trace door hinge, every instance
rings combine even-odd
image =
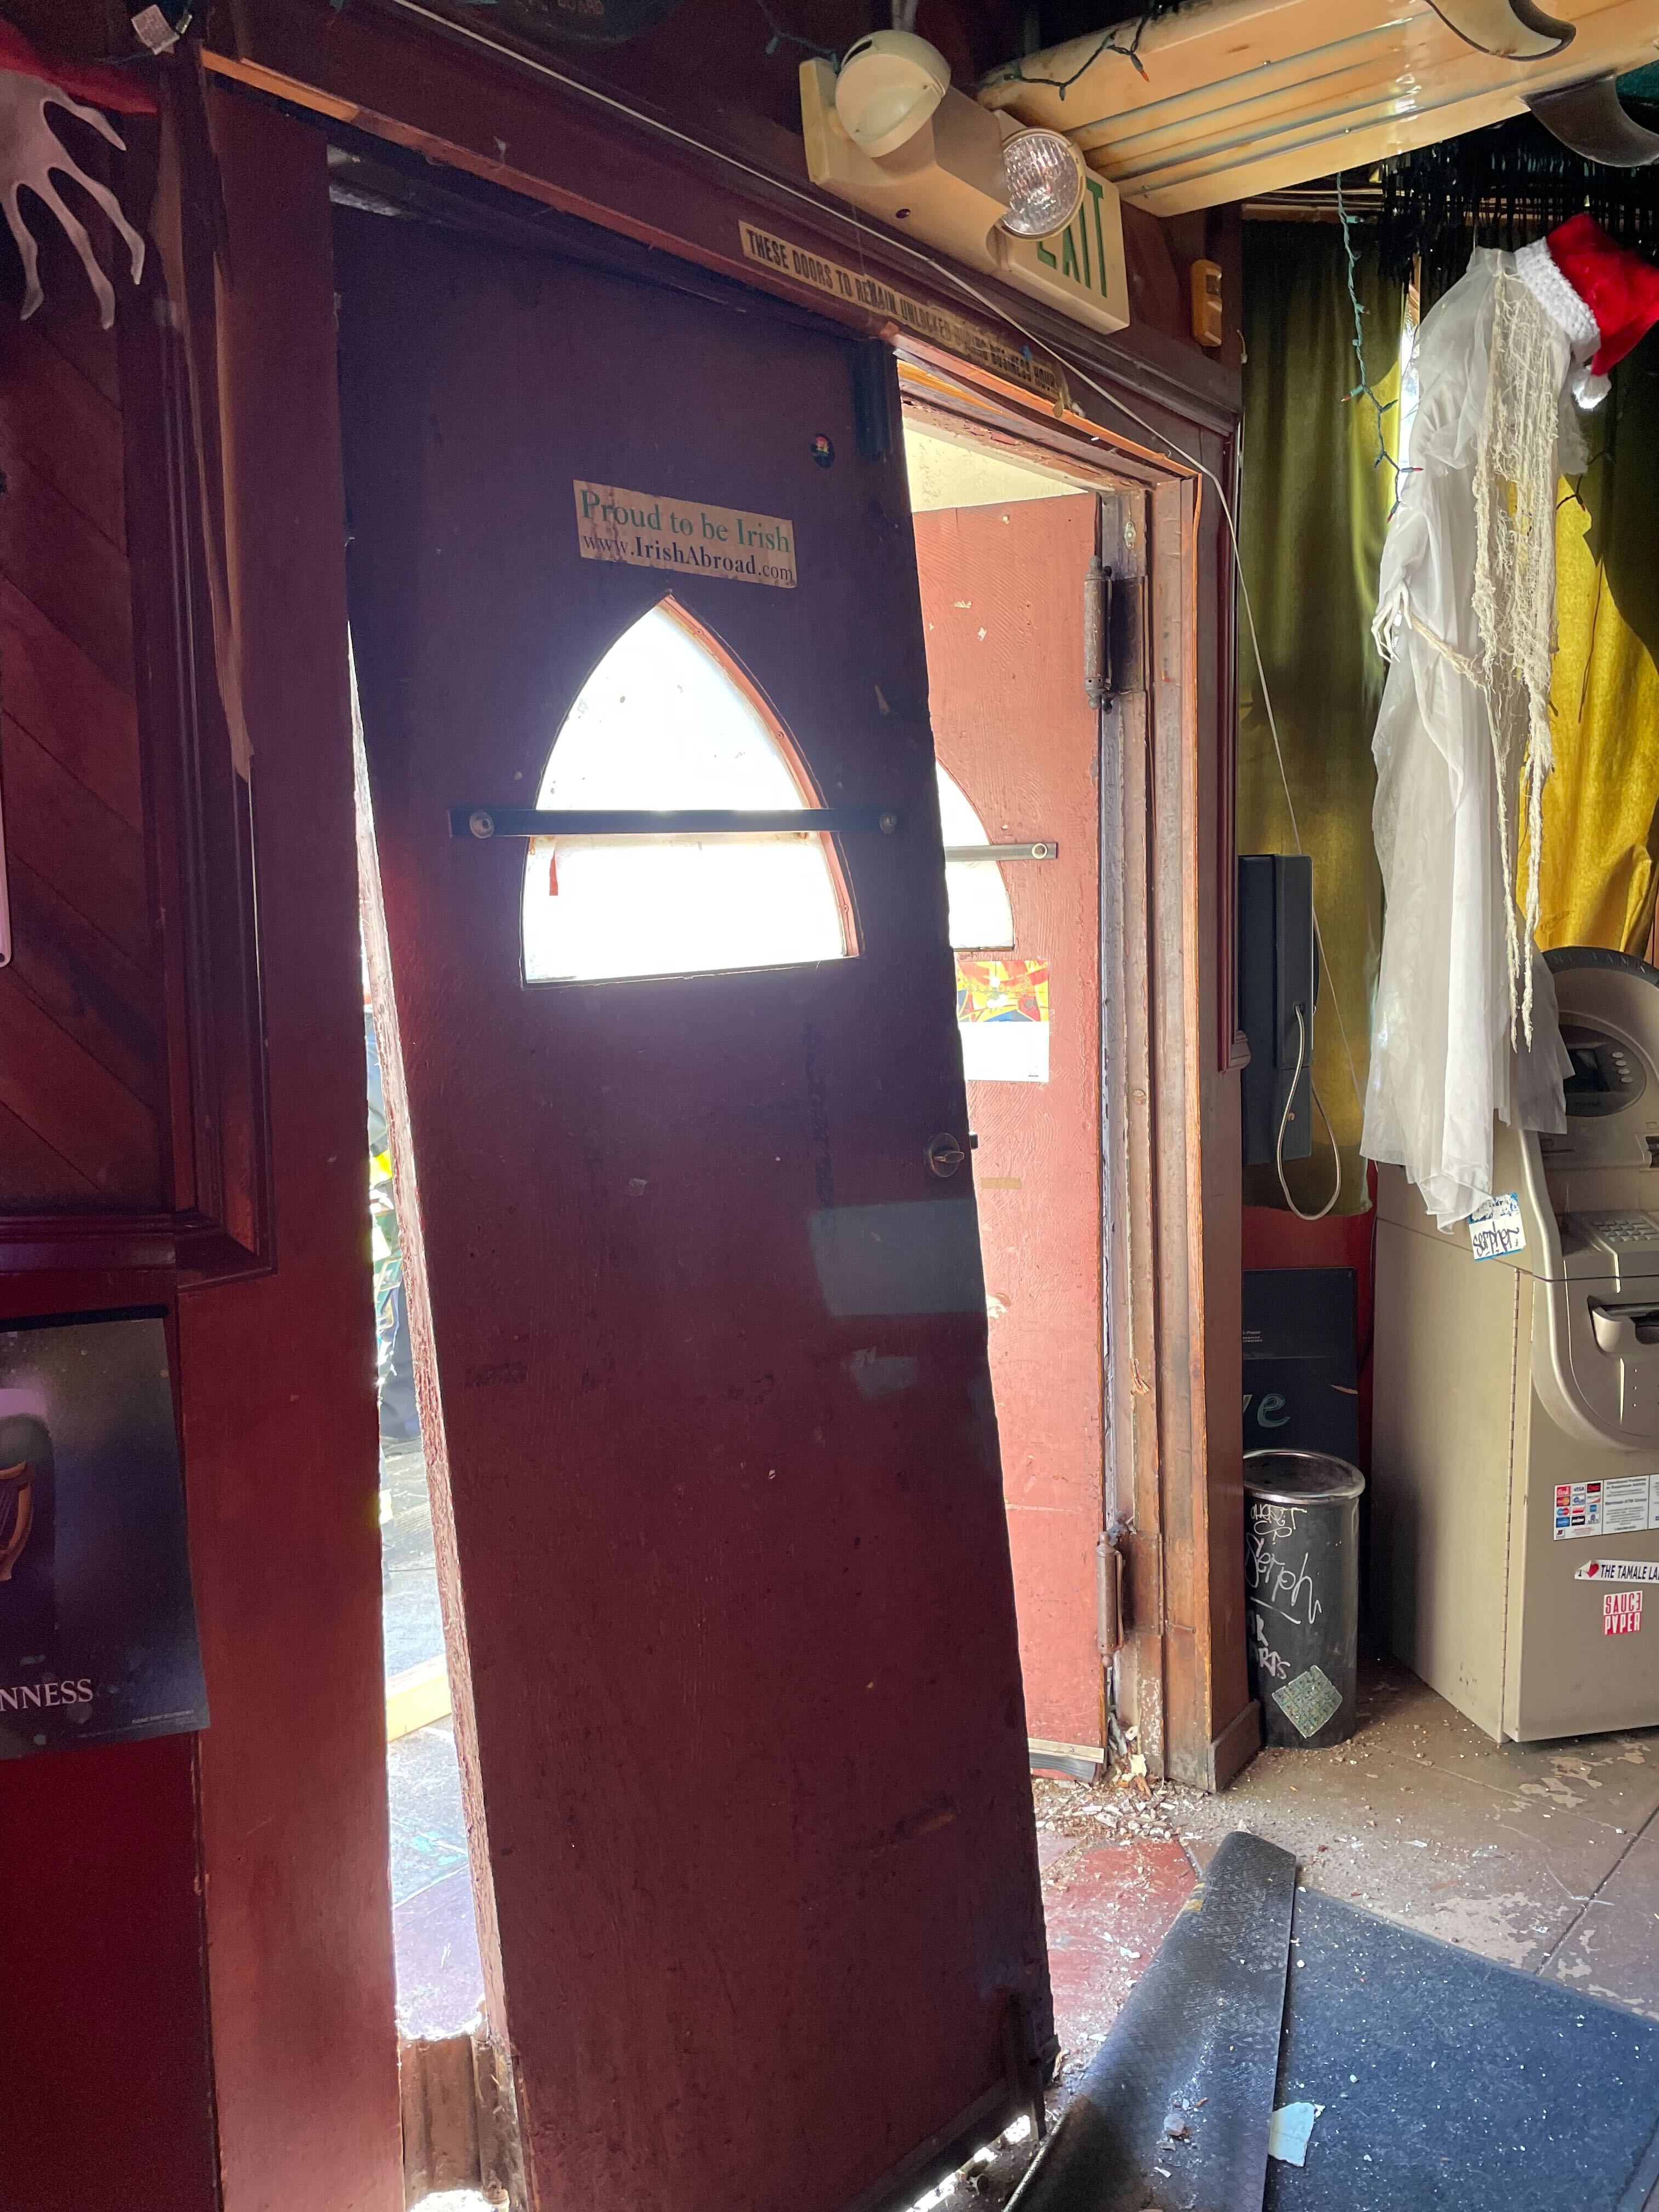
[[[1097,1621],[1099,1654],[1103,1662],[1110,1660],[1125,1641],[1123,1556],[1103,1531],[1097,1539]]]
[[[1090,560],[1084,580],[1084,669],[1085,694],[1091,708],[1098,710],[1107,703],[1111,693],[1109,637],[1113,575],[1097,552]]]
[[[1146,690],[1148,578],[1145,574],[1119,575],[1097,555],[1091,559],[1085,578],[1084,618],[1085,689],[1090,705],[1097,710],[1123,695]]]

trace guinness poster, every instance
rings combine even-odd
[[[202,1729],[208,1718],[190,1578],[184,1498],[163,1318],[147,1313],[0,1326],[0,1759]]]

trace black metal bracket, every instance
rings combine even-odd
[[[449,811],[452,836],[459,839],[530,838],[552,836],[617,838],[769,836],[795,833],[876,833],[890,836],[902,826],[898,813],[877,808],[852,806],[769,811],[708,810],[544,810],[461,806]]]

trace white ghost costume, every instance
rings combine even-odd
[[[1494,1115],[1537,1130],[1563,1129],[1562,1078],[1571,1071],[1559,1038],[1553,982],[1535,946],[1540,789],[1551,767],[1547,702],[1553,635],[1555,507],[1560,465],[1582,465],[1582,445],[1567,392],[1571,374],[1596,343],[1595,324],[1541,247],[1475,252],[1468,273],[1425,318],[1415,349],[1419,394],[1406,475],[1382,552],[1376,637],[1390,665],[1372,745],[1378,781],[1373,817],[1385,913],[1362,1143],[1368,1158],[1401,1165],[1444,1228],[1462,1218],[1491,1194]],[[1517,813],[1531,820],[1529,885],[1521,913],[1515,896]]]

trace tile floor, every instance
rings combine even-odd
[[[1085,2063],[1223,1834],[1245,1826],[1298,1855],[1304,1882],[1431,1935],[1659,2019],[1659,1731],[1527,1746],[1496,1745],[1401,1667],[1383,1661],[1362,1674],[1359,1728],[1349,1744],[1321,1753],[1265,1750],[1228,1792],[1213,1798],[1176,1788],[1093,1787],[1041,1776],[1035,1784],[1056,2014],[1069,2077]]]
[[[404,2036],[437,2037],[461,2031],[482,2008],[483,1980],[472,1905],[462,1797],[452,1724],[445,1718],[398,1739],[388,1747],[392,1881],[398,2026]],[[421,1445],[418,1441],[383,1443],[381,1453],[383,1613],[386,1677],[441,1656],[444,1650],[429,1503]]]
[[[1401,1667],[1382,1661],[1362,1674],[1360,1726],[1350,1744],[1325,1753],[1263,1752],[1228,1793],[1214,1798],[1168,1785],[1089,1785],[1042,1775],[1034,1781],[1051,1977],[1063,2059],[1048,2109],[1054,2119],[1224,1834],[1244,1826],[1297,1853],[1304,1882],[1474,1951],[1659,2018],[1659,1731],[1527,1747],[1498,1747]],[[1036,2146],[1006,2147],[972,2178],[929,2199],[930,2212],[997,2212],[1019,2184]]]

